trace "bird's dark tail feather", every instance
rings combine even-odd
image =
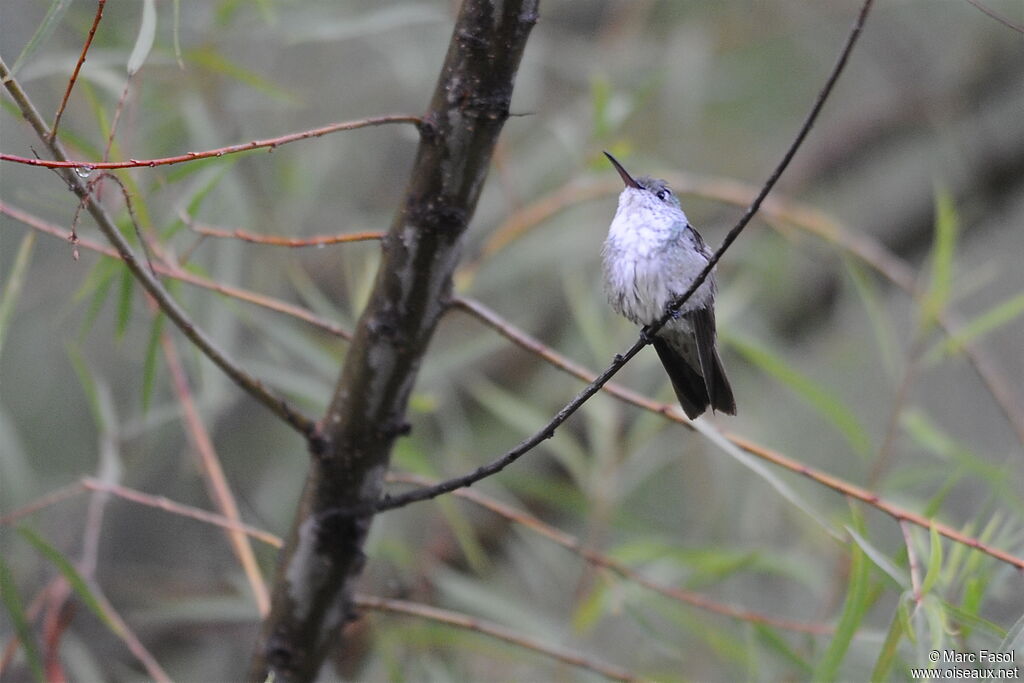
[[[713,410],[736,415],[736,404],[732,390],[716,347],[714,312],[709,308],[693,310],[685,315],[693,330],[692,342],[689,338],[680,347],[678,343],[674,345],[664,338],[656,336],[652,343],[668,375],[681,406],[688,417],[694,419],[702,414],[710,405]]]
[[[704,378],[688,363],[686,359],[671,347],[668,342],[656,336],[653,341],[653,345],[669,377],[678,400],[688,418],[694,419],[703,414],[710,404],[710,400]]]
[[[733,415],[737,414],[734,396],[717,349],[716,330],[714,310],[709,307],[689,312],[686,316],[693,328],[698,360],[711,407],[715,410]]]

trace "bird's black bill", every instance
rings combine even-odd
[[[611,154],[606,151],[604,151],[605,156],[609,159],[623,180],[626,186],[641,190],[641,187],[624,168]]]

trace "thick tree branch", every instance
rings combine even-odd
[[[321,424],[322,439],[313,442],[310,470],[285,548],[281,554],[270,614],[254,656],[249,679],[263,682],[270,673],[279,681],[305,681],[314,678],[327,652],[339,644],[341,627],[353,614],[354,587],[365,563],[362,547],[372,520],[372,506],[379,496],[394,439],[406,430],[405,409],[423,355],[450,292],[452,274],[459,260],[461,237],[474,212],[496,141],[508,114],[515,75],[530,31],[537,18],[538,0],[464,0],[433,99],[421,125],[421,142],[404,201],[383,243],[383,257],[369,303],[361,316],[330,406]],[[327,511],[350,506],[369,506],[370,513],[357,516],[328,516]]]

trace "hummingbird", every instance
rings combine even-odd
[[[646,326],[659,320],[673,301],[686,292],[708,263],[712,254],[681,208],[679,201],[665,181],[647,176],[633,178],[611,154],[604,152],[625,184],[602,251],[603,270],[607,297],[614,310],[636,324]],[[713,269],[695,292],[653,337],[652,343],[669,377],[681,407],[690,419],[695,419],[708,408],[734,415],[737,410],[733,393],[716,346],[715,299],[715,274]]]

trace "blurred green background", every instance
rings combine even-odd
[[[1010,399],[1019,425],[1024,411],[1024,38],[962,0],[880,2],[823,116],[777,189],[770,223],[757,218],[719,266],[718,321],[740,415],[710,420],[725,429],[1020,555],[1024,554],[1022,438],[956,344],[947,345],[926,308],[954,310]],[[382,516],[374,524],[362,590],[459,610],[663,680],[806,680],[830,671],[841,680],[866,680],[876,667],[907,590],[878,565],[909,578],[904,538],[895,520],[772,466],[759,475],[697,433],[599,394],[548,443],[479,489],[526,509],[656,580],[784,619],[854,624],[848,651],[829,635],[811,636],[709,614],[587,566],[574,555],[469,503],[430,502]],[[859,2],[543,1],[492,171],[468,235],[457,289],[583,365],[598,371],[636,339],[636,329],[610,312],[601,289],[599,251],[616,204],[614,193],[591,190],[616,178],[599,152],[612,149],[632,172],[674,178],[691,221],[715,247],[785,151],[835,60]],[[452,2],[158,2],[155,44],[128,91],[113,158],[152,158],[201,150],[384,113],[421,113],[429,100],[452,28]],[[162,357],[149,354],[154,317],[119,266],[40,234],[0,340],[0,515],[99,470],[125,485],[212,510]],[[182,210],[204,224],[291,237],[386,229],[401,202],[417,140],[411,127],[383,127],[340,133],[275,149],[184,165],[125,171],[142,229],[168,235],[165,248],[216,280],[294,302],[351,329],[372,284],[379,246],[373,242],[298,250],[195,237],[181,222]],[[221,529],[113,498],[106,507],[95,574],[98,585],[170,675],[179,680],[236,680],[255,640],[258,616],[252,593]],[[539,427],[583,385],[456,310],[443,321],[421,371],[410,409],[413,432],[396,446],[395,467],[440,477],[460,474],[495,457]],[[284,536],[306,471],[303,443],[174,334],[204,418],[246,522]],[[408,617],[373,613],[355,625],[338,675],[367,680],[583,680],[590,675],[479,635]],[[928,648],[993,649],[1024,611],[1021,576],[1010,567],[946,542],[936,559],[926,530],[911,531],[922,575],[936,566],[930,597],[911,618],[917,642],[903,636],[884,678],[902,681]],[[239,361],[314,415],[321,414],[346,351],[344,342],[290,318],[183,284],[174,293],[202,326]],[[62,136],[76,158],[98,159],[126,80],[145,2],[111,2],[62,122]],[[51,121],[94,15],[95,3],[72,2],[50,37],[19,66],[18,78]],[[83,606],[60,639],[62,660],[72,680],[140,680],[145,676],[123,643]],[[51,170],[0,164],[2,201],[67,229],[78,204]],[[79,559],[88,498],[83,494],[21,520],[68,557]],[[26,606],[58,570],[10,526],[0,528],[3,559]],[[52,6],[43,0],[6,0],[0,8],[0,55],[11,66]],[[808,225],[849,235],[903,262],[924,294],[910,298],[837,240],[809,233]],[[667,403],[672,394],[654,354],[644,351],[615,380]],[[45,152],[4,93],[0,150],[25,156]],[[493,240],[537,201],[588,193],[496,248]],[[0,214],[0,282],[7,283],[28,228]],[[861,547],[872,557],[862,615],[843,608]],[[988,6],[1022,24],[1020,0],[988,0]],[[125,227],[130,224],[113,183],[104,198]],[[265,577],[272,579],[275,551],[255,544]],[[860,525],[863,545],[826,533]],[[155,358],[155,387],[146,399],[147,358]],[[81,219],[81,236],[103,241],[90,219]]]

